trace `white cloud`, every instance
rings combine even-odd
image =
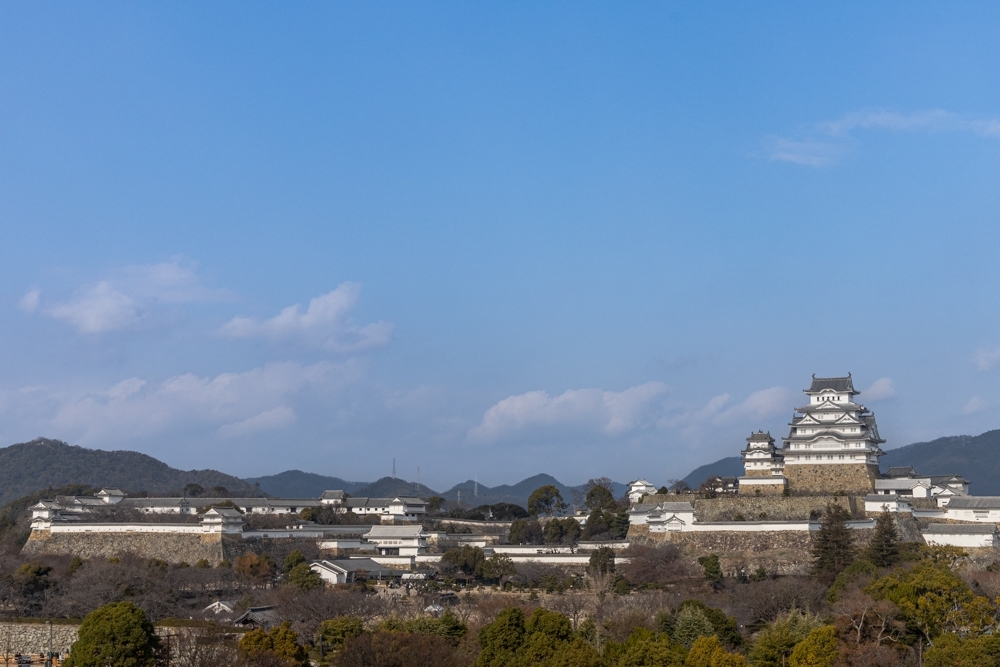
[[[916,111],[911,113],[901,113],[886,111],[866,111],[849,113],[836,120],[818,124],[831,136],[846,136],[856,129],[879,129],[914,132],[923,131],[967,131],[983,137],[1000,138],[1000,118],[969,118],[959,114],[938,109]]]
[[[275,341],[292,340],[306,343],[337,352],[353,352],[386,345],[389,341],[393,325],[382,321],[361,326],[354,325],[350,315],[359,298],[361,287],[359,283],[347,282],[341,284],[333,291],[312,299],[305,310],[298,304],[284,308],[278,315],[263,321],[245,317],[235,317],[218,330],[223,336],[240,339],[261,338]]]
[[[762,419],[786,412],[791,412],[795,395],[791,390],[778,386],[754,391],[744,402],[727,410],[720,415],[718,420],[747,419]]]
[[[975,118],[939,109],[901,113],[881,110],[853,112],[845,114],[838,119],[813,124],[802,136],[796,138],[768,136],[769,155],[772,160],[783,161],[813,167],[822,167],[832,165],[850,152],[858,130],[882,130],[896,132],[967,132],[984,138],[1000,138],[1000,118],[993,117]]]
[[[1000,363],[1000,346],[994,347],[982,347],[976,350],[974,354],[974,361],[978,369],[982,371],[990,370]]]
[[[170,304],[214,302],[230,298],[229,291],[207,288],[200,283],[193,263],[182,259],[149,265],[130,266],[95,284],[82,287],[68,301],[41,308],[44,314],[72,325],[82,334],[100,334],[132,328],[149,315],[155,304]],[[31,290],[21,299],[20,307],[28,313],[41,309],[40,290]]]
[[[771,160],[789,162],[801,165],[815,167],[824,167],[832,164],[848,153],[848,147],[837,142],[814,140],[797,140],[780,137],[769,137]]]
[[[479,441],[496,441],[531,429],[558,427],[578,428],[610,436],[620,435],[653,423],[662,404],[658,399],[668,390],[662,382],[649,382],[618,392],[591,389],[569,390],[558,396],[552,396],[543,391],[533,391],[505,398],[488,409],[483,416],[481,423],[468,431],[468,438]]]
[[[745,422],[755,426],[759,421],[787,412],[789,415],[794,408],[795,393],[784,387],[776,386],[752,392],[743,402],[732,405],[732,396],[727,393],[718,395],[710,399],[705,405],[698,409],[665,416],[659,420],[658,425],[662,428],[680,428],[689,433],[696,431],[706,426],[715,426],[738,422]]]
[[[989,403],[977,396],[973,396],[962,408],[962,414],[972,414],[983,410],[989,407]]]
[[[197,264],[183,259],[178,259],[173,261],[147,265],[135,265],[126,267],[122,270],[120,283],[128,293],[139,299],[165,303],[210,303],[232,299],[232,295],[228,290],[205,287],[196,272]]]
[[[333,389],[354,382],[358,376],[354,363],[335,365],[325,362],[308,365],[288,362],[268,364],[242,373],[223,373],[213,377],[203,377],[193,374],[178,375],[159,382],[151,382],[138,378],[128,378],[107,389],[86,391],[67,397],[57,397],[58,407],[49,424],[58,432],[85,443],[137,438],[169,433],[215,429],[222,435],[229,437],[290,424],[295,421],[295,413],[287,404],[295,397]]]
[[[249,435],[266,430],[272,430],[293,424],[297,419],[294,410],[287,406],[279,406],[237,422],[224,425],[217,430],[222,437],[237,437]]]
[[[867,389],[861,392],[864,401],[878,401],[895,397],[898,393],[891,378],[884,377],[877,380]]]
[[[80,333],[91,334],[103,333],[128,328],[140,320],[143,314],[138,303],[127,295],[117,290],[107,281],[103,281],[94,286],[78,291],[70,301],[48,308],[45,312],[55,319],[62,320],[75,327]]]
[[[32,289],[25,294],[19,301],[19,308],[25,312],[32,313],[38,309],[40,301],[40,290],[36,289]]]

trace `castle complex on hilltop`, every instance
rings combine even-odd
[[[776,448],[771,434],[761,431],[751,434],[742,453],[746,475],[739,478],[739,494],[824,493],[871,493],[879,476],[879,458],[883,453],[879,445],[886,442],[880,438],[874,416],[869,409],[855,401],[858,391],[854,389],[852,377],[849,373],[847,377],[819,378],[813,376],[810,388],[803,391],[810,399],[805,406],[796,408],[789,426],[789,435],[783,439],[784,447]]]

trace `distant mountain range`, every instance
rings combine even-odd
[[[424,497],[439,496],[449,501],[475,506],[505,502],[526,506],[528,498],[533,491],[541,486],[552,485],[558,489],[566,502],[572,505],[577,496],[582,496],[583,486],[569,487],[548,474],[535,475],[516,484],[491,487],[469,480],[456,485],[447,491],[439,492],[421,484],[398,478],[385,477],[372,483],[350,482],[337,477],[330,477],[293,470],[267,477],[249,478],[248,482],[259,484],[260,490],[270,495],[281,497],[317,497],[326,489],[341,489],[356,497],[389,497],[405,495]],[[627,491],[627,486],[613,481],[611,490],[618,498]]]
[[[921,475],[959,474],[971,482],[970,491],[975,495],[1000,495],[1000,430],[992,430],[977,436],[957,436],[945,437],[888,450],[881,459],[881,467],[883,471],[892,466],[911,466]],[[733,476],[743,474],[743,469],[740,456],[724,458],[697,468],[683,480],[696,489],[704,480],[714,476]]]
[[[1000,495],[1000,430],[992,430],[976,436],[959,436],[943,437],[927,442],[917,443],[887,451],[881,460],[883,471],[890,466],[912,466],[919,474],[926,475],[960,474],[971,483],[970,492],[975,495]]]
[[[249,483],[259,485],[260,489],[271,496],[289,498],[317,498],[326,490],[339,489],[356,496],[355,490],[367,485],[363,482],[351,482],[338,478],[295,470],[290,470],[274,475],[245,479]]]
[[[144,491],[159,495],[180,494],[187,484],[197,484],[207,490],[216,487],[225,487],[231,494],[250,495],[254,490],[253,485],[236,477],[213,470],[180,471],[150,456],[132,451],[106,451],[73,446],[61,441],[41,438],[29,442],[14,444],[0,449],[0,505],[46,488],[78,484],[94,487],[116,487],[131,493]]]
[[[225,487],[231,494],[245,496],[257,494],[285,497],[316,498],[326,489],[341,489],[353,496],[388,497],[404,495],[427,497],[436,495],[470,506],[507,502],[526,506],[528,497],[536,488],[548,484],[555,486],[569,505],[582,500],[583,485],[571,487],[546,474],[535,475],[512,485],[487,486],[468,480],[440,493],[424,485],[393,477],[385,477],[374,482],[359,482],[295,470],[245,480],[214,470],[178,470],[150,456],[132,451],[105,451],[72,446],[60,441],[41,438],[0,448],[0,505],[46,488],[78,484],[94,487],[117,487],[131,493],[146,492],[156,495],[180,495],[186,485],[197,484],[209,491],[214,487]],[[1000,495],[1000,429],[975,436],[951,436],[889,450],[882,458],[882,467],[911,465],[923,475],[960,474],[971,482],[971,492],[977,495]],[[706,479],[713,476],[733,476],[743,473],[739,456],[724,458],[697,468],[683,479],[695,489]],[[615,482],[611,488],[617,498],[627,491],[626,485]]]
[[[691,487],[696,489],[706,480],[713,477],[741,476],[744,472],[744,469],[741,457],[736,456],[734,457],[726,457],[717,461],[703,465],[695,469],[682,479]]]

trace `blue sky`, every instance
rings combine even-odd
[[[810,376],[852,372],[890,447],[944,435],[981,432],[1000,425],[1000,319],[997,306],[1000,193],[1000,9],[983,4],[882,3],[827,6],[727,3],[275,4],[221,3],[3,4],[0,8],[0,440],[5,445],[43,435],[90,447],[140,450],[183,468],[214,467],[246,477],[296,468],[361,480],[397,473],[442,488],[474,476],[491,486],[545,471],[573,484],[600,475],[666,482],[709,460],[738,452],[751,428],[782,434]]]

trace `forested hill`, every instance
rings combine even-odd
[[[926,475],[959,474],[971,482],[970,491],[973,495],[1000,495],[1000,430],[992,430],[976,436],[959,436],[943,437],[927,442],[917,443],[887,451],[881,459],[881,466],[884,471],[890,466],[912,466],[919,474]]]
[[[30,442],[15,444],[0,449],[0,505],[43,488],[79,484],[95,487],[116,487],[131,493],[143,491],[160,495],[178,493],[188,484],[195,483],[206,489],[221,486],[234,493],[247,496],[254,490],[252,485],[236,477],[213,470],[184,471],[173,468],[151,456],[131,451],[108,451],[72,446],[60,441],[40,438]]]
[[[921,475],[959,474],[971,482],[970,491],[973,495],[1000,495],[1000,430],[992,430],[976,436],[957,436],[943,437],[932,441],[917,443],[886,451],[881,460],[881,467],[884,472],[891,466],[911,466]],[[740,457],[727,457],[695,469],[684,479],[695,489],[708,477],[740,475],[743,471]]]
[[[357,495],[356,491],[367,484],[363,482],[353,482],[334,477],[296,470],[289,470],[278,474],[246,479],[250,484],[258,484],[262,492],[275,497],[292,498],[318,498],[325,490],[342,490],[352,495]]]

